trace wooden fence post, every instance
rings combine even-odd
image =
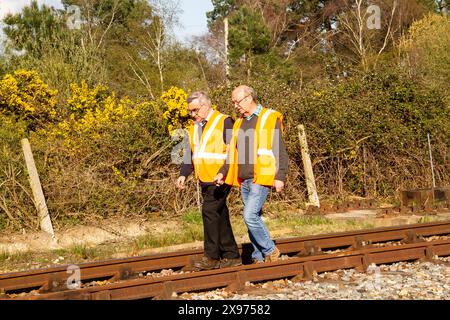
[[[27,138],[21,140],[21,143],[28,172],[29,176],[29,180],[33,195],[35,204],[38,214],[40,225],[41,230],[49,233],[52,237],[52,239],[55,239],[54,231],[45,200],[41,184],[29,142]]]
[[[317,207],[320,207],[320,204],[317,192],[311,161],[306,137],[305,129],[303,125],[298,125],[299,138],[301,149],[303,164],[304,165],[305,177],[308,193],[309,203]]]

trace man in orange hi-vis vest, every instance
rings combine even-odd
[[[282,114],[272,109],[268,109],[257,103],[257,98],[254,90],[247,86],[239,86],[232,93],[232,101],[236,109],[242,116],[234,123],[228,156],[226,163],[220,170],[214,180],[218,185],[227,184],[240,187],[244,208],[243,216],[253,248],[252,257],[254,263],[275,261],[279,258],[280,252],[271,239],[268,231],[261,217],[262,209],[271,187],[275,187],[276,193],[283,190],[288,168],[288,157],[281,133],[283,126],[283,118]]]
[[[240,256],[231,226],[226,200],[231,188],[227,185],[216,185],[213,180],[220,168],[225,164],[227,149],[231,136],[233,121],[230,117],[212,109],[211,102],[206,93],[199,91],[191,94],[187,99],[189,115],[196,121],[189,131],[189,144],[185,153],[179,176],[175,184],[178,188],[183,189],[187,177],[193,172],[200,183],[203,197],[202,214],[204,229],[204,255],[202,259],[194,262],[193,266],[198,269],[205,270],[242,265]]]

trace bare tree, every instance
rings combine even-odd
[[[129,61],[129,65],[134,74],[142,85],[144,86],[152,99],[156,99],[153,93],[152,85],[145,72],[136,61],[128,52],[126,55],[127,60]]]
[[[380,56],[386,49],[389,39],[393,39],[393,34],[396,30],[393,29],[393,21],[397,8],[397,0],[393,0],[390,10],[389,15],[384,14],[379,6],[367,6],[365,0],[352,0],[348,8],[337,16],[337,31],[342,37],[348,41],[350,50],[353,51],[358,58],[364,71],[368,71],[371,66],[371,62],[374,61],[373,65],[375,67]],[[383,39],[381,44],[379,44],[380,34],[383,34]],[[382,27],[384,19],[384,29]]]
[[[226,57],[225,52],[224,33],[223,24],[215,24],[212,31],[200,36],[194,36],[190,42],[192,47],[194,48],[196,52],[200,52],[204,54],[208,62],[213,66],[217,66],[219,71],[220,70],[222,71],[219,76],[220,80],[225,80],[225,69]]]
[[[87,47],[88,45],[96,50],[100,50],[104,43],[106,36],[111,29],[115,21],[118,12],[119,0],[114,0],[112,6],[111,10],[102,12],[95,8],[94,4],[95,2],[91,0],[83,0],[79,2],[83,13],[83,35],[86,36],[81,39],[81,45],[84,51],[88,51]]]
[[[145,32],[144,36],[140,39],[143,50],[152,60],[152,61],[156,66],[159,72],[160,86],[161,91],[164,91],[164,67],[165,51],[171,42],[171,32],[173,28],[178,22],[178,1],[151,0],[150,4],[153,8],[155,13],[152,17],[148,27]]]

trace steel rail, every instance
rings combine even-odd
[[[356,268],[361,271],[365,271],[370,264],[383,264],[404,261],[411,261],[423,259],[431,259],[435,256],[450,256],[450,239],[427,242],[423,242],[378,248],[369,248],[330,254],[323,254],[304,257],[299,257],[263,264],[244,265],[235,267],[175,275],[159,278],[129,280],[101,286],[84,288],[75,290],[40,294],[16,298],[30,300],[80,299],[87,300],[134,299],[158,298],[169,299],[173,293],[180,293],[226,287],[234,291],[245,288],[245,282],[257,282],[273,280],[284,278],[292,278],[296,281],[304,279],[310,279],[314,272],[328,272],[343,269]]]
[[[421,236],[450,234],[450,220],[446,221],[369,229],[347,232],[334,233],[304,237],[297,237],[275,240],[277,246],[283,254],[305,256],[319,253],[323,250],[338,248],[349,248],[357,249],[369,244],[373,243],[402,240],[411,243],[416,241]],[[141,272],[158,271],[164,269],[175,269],[188,268],[194,259],[203,254],[202,249],[196,249],[137,257],[109,260],[79,264],[81,281],[85,282],[94,280],[105,279],[112,281],[128,279]],[[64,290],[66,286],[66,281],[70,275],[67,271],[68,265],[50,268],[0,274],[0,291],[4,293],[37,289],[42,292]],[[252,249],[251,245],[247,243],[239,246],[243,259],[244,264],[250,263],[250,253]]]

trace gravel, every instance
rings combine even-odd
[[[227,292],[224,288],[206,292],[196,293],[184,293],[173,297],[178,299],[197,300],[343,300],[450,300],[450,257],[442,258],[434,258],[444,263],[420,262],[403,262],[380,266],[370,265],[366,273],[360,273],[353,269],[315,274],[311,281],[295,282],[285,279],[256,284],[246,283],[245,291],[238,293]]]

